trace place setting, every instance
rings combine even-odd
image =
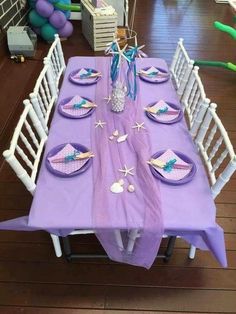
[[[47,168],[50,173],[56,176],[65,178],[69,177],[73,177],[81,174],[85,172],[91,165],[94,154],[85,146],[78,143],[64,143],[53,148],[49,151],[46,157],[45,163]]]
[[[72,71],[69,75],[69,81],[73,83],[78,85],[89,86],[95,84],[102,78],[102,74],[96,70],[91,68],[79,68],[79,69]]]
[[[169,72],[165,70],[162,68],[154,66],[149,66],[151,67],[146,67],[140,70],[139,70],[138,74],[140,79],[148,83],[159,84],[159,83],[163,83],[169,80],[170,76]]]
[[[161,99],[161,100],[154,102],[150,104],[146,107],[144,109],[146,114],[148,118],[155,122],[165,124],[172,124],[180,121],[183,117],[183,112],[181,108],[177,105],[170,102],[165,101]]]
[[[152,155],[149,161],[147,162],[154,177],[158,179],[164,183],[171,185],[180,185],[185,184],[189,182],[194,178],[196,171],[196,166],[192,159],[183,153],[175,150],[168,149],[159,151]]]
[[[59,104],[58,107],[58,111],[62,116],[73,119],[80,119],[85,118],[91,115],[95,110],[97,106],[96,104],[92,102],[89,98],[78,96],[80,95],[75,95],[75,96],[63,99]]]

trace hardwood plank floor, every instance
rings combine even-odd
[[[43,232],[0,232],[0,313],[9,314],[50,314],[54,313],[63,314],[130,314],[157,313],[162,314],[205,313],[236,313],[236,175],[216,200],[218,212],[216,221],[224,228],[229,268],[223,270],[208,252],[199,251],[194,261],[187,259],[188,243],[178,238],[173,256],[168,265],[158,259],[149,271],[113,262],[109,260],[85,260],[68,263],[63,259],[56,258],[48,235]],[[233,15],[228,5],[217,4],[212,0],[138,0],[135,28],[138,32],[140,43],[146,43],[145,51],[151,56],[164,58],[170,64],[178,38],[183,37],[190,56],[194,59],[225,60],[235,62],[235,42],[229,36],[214,29],[212,25],[215,19],[232,26]],[[1,47],[0,74],[0,152],[5,149],[22,109],[21,101],[29,94],[42,67],[42,59],[47,53],[49,45],[39,40],[36,58],[21,65],[13,63]],[[218,113],[228,131],[234,145],[236,146],[236,99],[235,94],[236,74],[222,69],[212,68],[201,68],[200,72],[208,98],[218,104]],[[0,214],[1,220],[13,218],[28,214],[32,198],[15,176],[7,164],[3,162],[0,171]],[[82,35],[80,22],[74,22],[75,30],[73,36],[62,43],[66,60],[73,55],[102,55],[102,53],[94,53]],[[79,252],[103,252],[94,235],[73,238],[72,245]],[[167,241],[163,241],[161,250],[163,251]]]

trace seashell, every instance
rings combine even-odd
[[[116,137],[120,135],[119,134],[118,130],[116,130],[111,134]]]
[[[111,185],[110,190],[111,192],[116,194],[121,193],[125,190],[124,189],[119,182],[115,182]]]
[[[134,192],[135,190],[135,189],[134,185],[130,184],[127,189],[130,193]]]
[[[114,139],[114,136],[109,136],[109,139],[112,140]]]
[[[124,184],[124,180],[123,179],[119,179],[118,182],[122,187]]]
[[[120,143],[126,141],[126,140],[128,136],[128,134],[124,134],[126,135],[119,136],[117,139],[117,142]]]

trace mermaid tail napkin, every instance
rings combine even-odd
[[[91,83],[93,81],[97,80],[97,78],[101,76],[101,73],[99,72],[95,72],[94,70],[90,69],[81,68],[74,76],[73,74],[73,79],[79,81],[77,82],[87,83]]]
[[[168,122],[173,120],[179,116],[180,110],[177,110],[168,105],[164,100],[160,100],[160,101],[156,103],[152,106],[150,106],[144,109],[148,112],[158,121]]]
[[[148,163],[152,165],[155,169],[157,171],[165,178],[171,180],[175,180],[177,181],[182,179],[187,176],[190,172],[192,168],[192,165],[184,161],[171,150],[169,149],[162,154],[162,155],[155,159],[151,159]]]
[[[146,77],[155,79],[158,78],[168,77],[169,75],[169,73],[163,72],[159,69],[153,66],[151,66],[151,67],[145,70],[144,69],[140,70],[139,74]]]
[[[81,152],[76,150],[71,144],[67,144],[63,149],[53,156],[48,158],[49,161],[52,168],[63,173],[68,174],[72,173],[78,170],[83,167],[92,155],[88,154],[86,158],[79,158],[80,153],[81,155],[85,154]]]
[[[76,95],[67,103],[62,106],[62,111],[68,114],[75,116],[81,116],[86,114],[93,108],[97,105],[83,98],[78,95]]]

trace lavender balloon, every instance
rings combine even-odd
[[[73,26],[68,20],[65,25],[63,26],[65,27],[60,28],[58,31],[59,36],[62,37],[67,37],[71,36],[71,35],[73,31]]]
[[[49,21],[52,26],[59,29],[63,27],[65,26],[63,25],[65,25],[67,21],[66,17],[63,12],[59,11],[60,10],[55,10],[51,16],[50,15]]]
[[[37,12],[37,13],[43,17],[47,18],[51,16],[54,10],[54,8],[52,4],[44,0],[41,0],[37,1],[37,2],[35,7]]]

